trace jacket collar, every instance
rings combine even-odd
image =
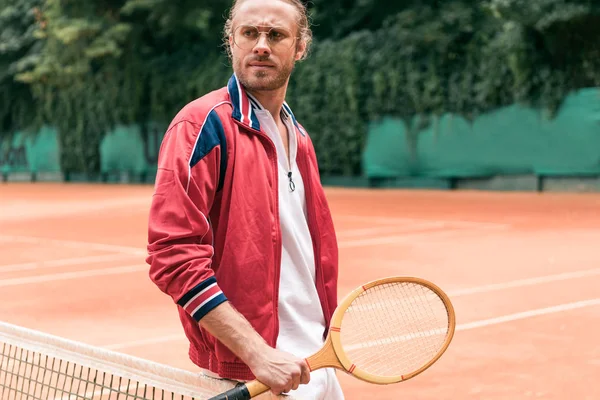
[[[259,121],[254,110],[262,110],[264,109],[258,100],[249,94],[240,83],[234,73],[229,80],[227,88],[231,102],[233,107],[232,118],[238,121],[244,125],[255,130],[260,131],[261,129]],[[282,112],[284,116],[291,119],[298,130],[304,137],[306,134],[304,130],[296,120],[292,111],[288,104],[284,101]]]

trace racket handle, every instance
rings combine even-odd
[[[269,390],[269,387],[256,380],[243,384],[245,383],[239,383],[233,388],[227,391],[209,399],[210,400],[249,400],[252,398]]]
[[[210,398],[209,400],[247,400],[251,399],[250,394],[245,384],[241,383],[233,388],[216,396]]]

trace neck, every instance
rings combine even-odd
[[[286,89],[287,88],[283,87],[278,89],[266,91],[254,91],[248,90],[248,94],[249,93],[256,98],[265,109],[269,111],[277,123],[279,121],[281,110],[282,109],[286,94]]]

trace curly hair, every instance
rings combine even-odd
[[[298,12],[297,20],[298,32],[298,39],[306,43],[306,49],[301,59],[305,59],[307,57],[310,46],[312,42],[312,29],[311,31],[307,8],[301,0],[279,0],[285,2],[294,6]],[[231,58],[231,51],[229,47],[229,38],[232,34],[233,27],[232,26],[237,7],[243,0],[234,0],[224,27],[224,32],[223,43],[227,51],[228,56]]]

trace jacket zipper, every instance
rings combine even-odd
[[[278,310],[279,288],[279,284],[281,268],[281,254],[282,250],[281,237],[281,232],[279,218],[279,207],[278,184],[278,163],[276,149],[275,145],[271,139],[264,133],[240,122],[239,120],[233,119],[237,124],[246,129],[257,134],[266,140],[271,146],[271,150],[269,156],[275,175],[274,183],[275,221],[276,230],[277,234],[275,244],[276,245],[275,252],[274,296],[273,306],[274,308],[274,333],[271,339],[271,346],[276,348],[276,342],[279,332],[279,317]],[[291,171],[288,176],[291,181]]]
[[[293,182],[292,175],[292,171],[289,171],[288,174],[289,184],[289,188],[291,192],[294,192],[295,190],[295,183]]]

